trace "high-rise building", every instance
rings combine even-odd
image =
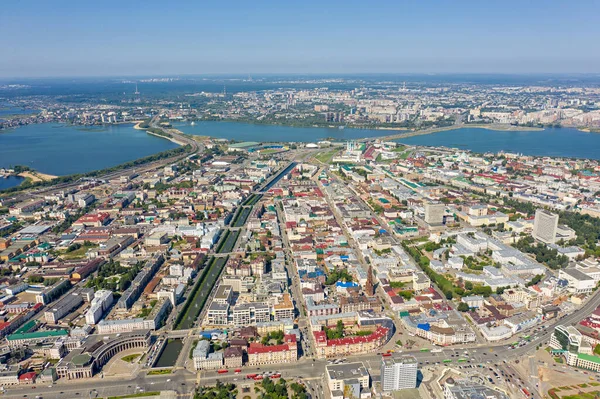
[[[396,355],[388,357],[382,357],[381,370],[381,386],[383,392],[387,392],[405,389],[416,388],[417,382],[417,373],[418,363],[415,357],[411,356],[399,356]]]
[[[533,233],[533,238],[547,244],[552,244],[556,242],[557,229],[558,225],[559,216],[543,209],[538,209],[535,214]]]
[[[445,205],[441,203],[425,203],[425,222],[430,225],[441,225],[443,222],[444,213],[445,209]]]

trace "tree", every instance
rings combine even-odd
[[[29,283],[41,283],[45,280],[44,279],[42,276],[36,275],[30,275],[28,279]]]
[[[457,309],[462,312],[467,312],[469,310],[469,306],[466,303],[462,302],[458,305]]]

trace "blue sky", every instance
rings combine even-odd
[[[0,77],[52,76],[154,75],[233,73],[468,73],[600,73],[600,1],[527,1],[452,0],[376,1],[208,1],[118,1],[24,0],[20,1],[4,1],[0,9]]]

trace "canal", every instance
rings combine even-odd
[[[227,253],[231,252],[234,248],[240,233],[240,229],[235,231],[227,231],[221,242],[218,247],[217,253]],[[246,219],[247,217],[249,215],[246,215]]]
[[[199,279],[186,304],[182,310],[183,315],[180,320],[177,321],[175,328],[177,330],[182,330],[192,328],[208,298],[209,295],[227,261],[227,257],[220,258],[211,258]]]
[[[175,323],[175,330],[183,330],[192,328],[199,316],[211,292],[227,261],[227,257],[211,257],[205,264],[196,284],[190,294]],[[245,224],[254,204],[262,198],[262,194],[252,194],[242,206],[235,217],[232,222],[233,227],[241,227]],[[221,254],[225,254],[231,252],[234,248],[240,234],[240,230],[226,230],[217,247],[216,253]],[[293,162],[280,172],[260,191],[265,192],[273,186],[296,166],[297,163]]]
[[[261,190],[259,191],[264,192],[265,192],[269,190],[272,187],[288,173],[297,165],[297,162],[291,162],[286,169],[281,172],[274,178]]]
[[[166,344],[157,361],[154,366],[156,368],[160,368],[171,367],[175,366],[176,362],[181,351],[183,347],[183,343],[182,339],[169,339]]]
[[[245,207],[242,207],[237,216],[234,220],[233,225],[233,227],[241,227],[245,224],[248,217],[252,209],[252,207],[248,206],[249,207],[243,206]]]

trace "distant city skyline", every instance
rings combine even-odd
[[[494,4],[469,0],[458,3],[443,1],[413,2],[381,2],[375,6],[367,2],[347,1],[289,3],[268,1],[251,7],[246,2],[169,4],[152,0],[136,4],[112,1],[85,3],[66,0],[60,2],[6,3],[0,16],[1,77],[117,76],[136,75],[300,73],[590,73],[600,72],[600,45],[597,40],[600,30],[595,20],[600,10],[600,3],[586,0],[568,4],[558,1],[536,2],[508,1]]]

